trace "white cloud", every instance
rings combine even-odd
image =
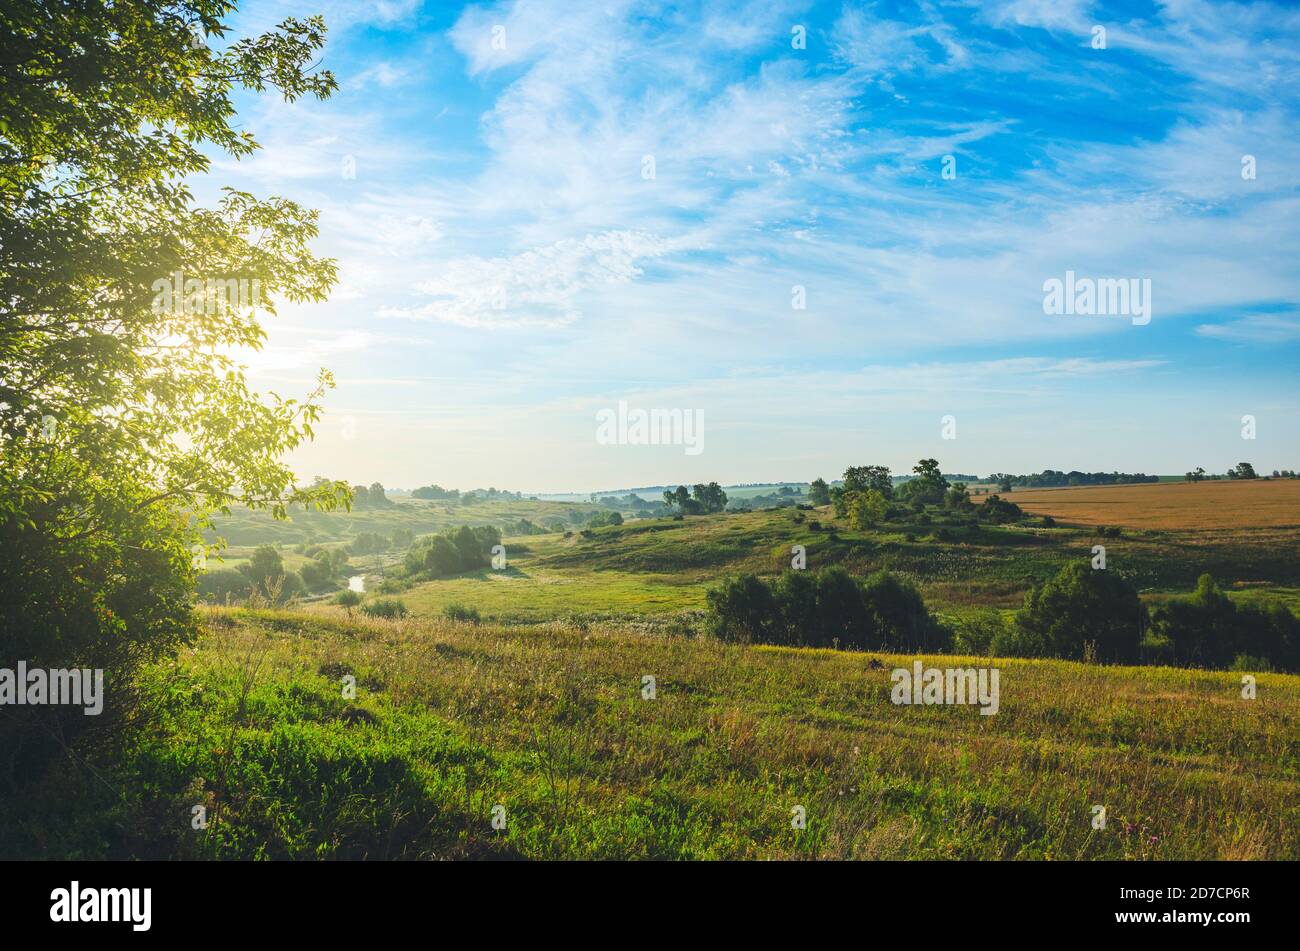
[[[629,282],[643,274],[639,263],[671,253],[675,244],[651,234],[621,230],[585,236],[582,240],[568,239],[507,258],[464,257],[449,261],[439,275],[414,285],[418,292],[438,299],[419,307],[384,309],[380,316],[435,320],[467,327],[492,328],[530,326],[559,327],[581,318],[577,297],[589,289]]]
[[[1232,342],[1270,344],[1288,343],[1300,340],[1300,315],[1292,313],[1279,314],[1255,314],[1225,323],[1200,325],[1195,329],[1198,335]]]

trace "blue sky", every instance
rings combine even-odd
[[[342,88],[326,103],[242,99],[241,117],[263,147],[251,160],[218,159],[209,181],[292,198],[322,211],[319,250],[339,259],[342,280],[328,304],[281,308],[264,351],[247,356],[254,383],[287,394],[303,391],[319,365],[338,376],[317,441],[293,457],[299,472],[406,487],[430,483],[557,492],[673,482],[831,479],[851,464],[883,463],[903,472],[924,455],[960,472],[1096,469],[1172,473],[1250,461],[1263,470],[1300,467],[1300,265],[1299,7],[1275,4],[1038,2],[814,3],[511,2],[484,4],[247,2],[233,25],[245,35],[291,14],[323,12],[331,31],[324,59]],[[1044,314],[1043,282],[1066,275],[1151,281],[1151,321]],[[625,399],[632,407],[691,410],[703,418],[704,448],[597,444],[596,413]],[[1256,439],[1243,441],[1241,418],[1256,417]],[[943,416],[956,417],[956,439],[942,439]]]

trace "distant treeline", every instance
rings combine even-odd
[[[495,487],[474,489],[463,492],[457,489],[446,489],[436,484],[415,488],[410,494],[412,498],[422,500],[456,501],[466,503],[476,500],[523,500],[523,493],[496,489]]]
[[[988,476],[986,482],[997,483],[1001,491],[1011,491],[1014,486],[1020,486],[1032,488],[1047,487],[1155,483],[1159,481],[1159,476],[1141,473],[1061,471],[1049,469],[1037,474],[1015,475],[1004,473],[995,473]]]

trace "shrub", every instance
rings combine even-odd
[[[870,575],[862,585],[863,599],[876,619],[876,635],[880,649],[908,652],[919,651],[945,651],[951,648],[952,632],[931,616],[919,592],[912,583],[883,570]]]
[[[978,519],[996,524],[1003,524],[1015,521],[1023,517],[1024,513],[1017,504],[1005,500],[994,494],[987,497],[976,513]]]
[[[979,655],[988,655],[994,653],[993,646],[996,639],[1000,636],[1005,635],[1008,625],[1000,612],[994,609],[983,609],[963,616],[954,623],[954,650],[960,653]]]
[[[252,591],[252,582],[244,573],[231,569],[221,569],[200,575],[197,584],[198,595],[204,600],[210,603],[226,603],[228,599],[244,600]]]
[[[587,523],[587,528],[596,528],[608,526],[618,526],[623,524],[624,520],[621,514],[617,511],[598,511],[591,516]]]
[[[317,591],[330,587],[333,583],[334,570],[327,558],[306,562],[300,570],[300,575],[305,586],[308,590]]]
[[[446,605],[442,612],[443,616],[452,621],[479,624],[481,620],[480,614],[476,608],[468,607],[456,603]]]
[[[1047,641],[1040,633],[1026,629],[1014,623],[1004,625],[994,632],[990,647],[990,651],[993,656],[1034,658],[1052,656]]]
[[[408,612],[403,602],[394,598],[380,598],[362,605],[361,611],[369,617],[378,617],[388,619],[400,619],[405,617]]]
[[[779,614],[775,600],[769,587],[752,574],[741,574],[724,579],[719,586],[709,589],[706,593],[707,616],[706,625],[712,635],[726,642],[747,642],[764,643],[781,642],[776,640]]]
[[[1181,666],[1225,668],[1239,655],[1268,659],[1278,670],[1300,670],[1300,623],[1285,605],[1274,603],[1262,608],[1236,605],[1217,586],[1209,573],[1198,578],[1197,589],[1190,598],[1172,600],[1156,608],[1153,614],[1153,627],[1156,633],[1170,642],[1175,663]]]
[[[1256,657],[1243,653],[1236,656],[1228,669],[1235,672],[1271,672],[1273,668],[1269,661],[1262,657]]]
[[[341,606],[345,607],[349,615],[351,615],[352,609],[361,603],[362,597],[360,593],[350,589],[339,592],[334,598],[333,602]]]
[[[476,536],[474,530],[468,526],[460,526],[451,536],[451,540],[459,554],[462,570],[466,570],[485,566],[489,562],[484,556],[479,537]]]
[[[825,646],[838,645],[843,648],[869,649],[876,646],[875,620],[863,597],[861,586],[842,566],[833,566],[817,572],[817,612],[815,626],[821,635],[815,643]]]
[[[1041,587],[1031,588],[1016,619],[1017,626],[1036,646],[1039,639],[1051,656],[1072,659],[1083,659],[1086,645],[1091,645],[1097,660],[1108,663],[1132,663],[1137,662],[1142,631],[1147,627],[1147,613],[1134,588],[1115,572],[1093,569],[1084,561],[1073,561]]]
[[[816,576],[805,570],[790,570],[780,575],[773,587],[773,595],[781,614],[781,643],[818,646],[824,643],[818,623],[818,584]]]

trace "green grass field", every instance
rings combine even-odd
[[[82,836],[93,824],[104,855],[269,858],[433,858],[437,857],[624,858],[1259,859],[1300,857],[1300,676],[1259,675],[1257,700],[1241,699],[1240,675],[1159,668],[1096,667],[1064,662],[1000,660],[1001,710],[985,717],[972,707],[908,707],[891,704],[889,669],[914,657],[720,645],[712,640],[635,634],[594,624],[474,625],[416,619],[392,622],[297,613],[210,609],[206,636],[179,660],[151,668],[145,682],[157,713],[121,762],[125,801],[82,815],[67,834]],[[208,830],[190,828],[192,804],[208,808]],[[1106,829],[1093,828],[1093,806],[1106,808]],[[356,677],[356,698],[343,696],[343,677]],[[806,829],[792,828],[793,809],[806,810]],[[655,698],[642,697],[645,676],[655,677]],[[493,808],[500,805],[506,826],[493,829]],[[963,660],[936,656],[926,661],[949,666]]]
[[[1237,601],[1300,606],[1300,542],[1285,528],[1127,530],[1103,540],[1095,526],[988,525],[943,515],[855,532],[829,512],[786,509],[628,522],[620,527],[505,538],[508,566],[411,584],[400,580],[400,551],[353,560],[371,598],[398,596],[412,615],[401,621],[375,621],[323,600],[279,611],[206,608],[207,632],[192,652],[148,670],[144,688],[156,715],[138,741],[118,757],[132,807],[109,805],[72,824],[71,834],[101,842],[103,856],[300,857],[1211,859],[1300,858],[1300,676],[1259,673],[1257,699],[1243,699],[1240,673],[1005,659],[925,658],[936,666],[997,666],[1001,675],[1001,709],[992,717],[962,706],[908,707],[891,704],[889,670],[916,658],[820,650],[727,646],[700,635],[705,590],[723,574],[742,570],[772,576],[789,566],[792,545],[804,546],[809,569],[840,563],[857,575],[885,567],[916,582],[932,609],[947,619],[984,607],[1014,609],[1027,589],[1105,541],[1111,570],[1123,573],[1153,603],[1186,591],[1209,569]],[[366,514],[318,516],[315,538],[335,544],[383,526]],[[542,502],[484,504],[477,524],[545,518]],[[216,819],[203,834],[174,821],[202,803]],[[451,603],[475,608],[485,623],[450,622],[440,615]],[[641,698],[645,676],[656,678],[656,698]],[[1106,808],[1106,829],[1092,827],[1094,806]],[[807,811],[806,829],[790,826],[797,805]],[[505,829],[490,824],[497,805],[504,807]],[[341,692],[345,676],[356,678],[355,698]]]

